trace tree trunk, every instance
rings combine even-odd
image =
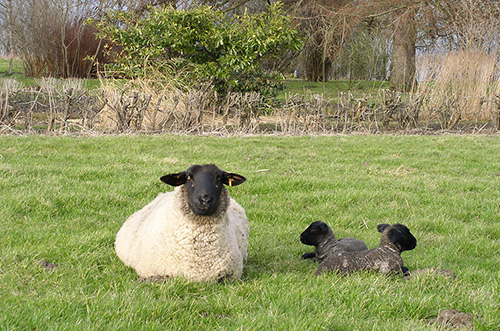
[[[14,43],[12,29],[13,29],[12,8],[12,0],[7,0],[6,3],[6,15],[8,34],[7,46],[7,50],[9,61],[9,70],[8,74],[11,75],[13,70],[14,47]]]
[[[306,80],[310,81],[319,82],[326,81],[329,79],[327,77],[332,65],[332,61],[327,58],[324,53],[323,46],[321,46],[323,42],[323,37],[320,33],[316,33],[314,37],[314,43],[309,43],[305,46],[303,56],[301,62],[302,62],[302,66],[305,72],[305,76]]]
[[[410,90],[416,86],[416,73],[415,56],[416,30],[414,18],[416,13],[416,9],[403,8],[398,10],[393,13],[392,27],[393,31],[393,50],[391,64],[390,82],[393,87],[400,90],[406,91]]]

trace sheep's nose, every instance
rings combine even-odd
[[[208,203],[212,200],[208,195],[209,194],[205,194],[205,195],[199,197],[199,201],[203,204],[207,204]]]

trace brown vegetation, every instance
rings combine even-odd
[[[282,102],[272,105],[258,93],[230,93],[220,96],[211,85],[204,85],[197,89],[183,89],[169,84],[161,85],[156,81],[132,80],[125,84],[109,80],[103,83],[103,88],[91,92],[83,88],[81,80],[66,80],[42,79],[39,87],[23,88],[8,79],[0,90],[0,132],[7,132],[115,132],[127,133],[131,132],[217,134],[281,133],[294,134],[323,134],[361,132],[368,133],[396,132],[409,133],[426,133],[438,130],[453,130],[460,132],[466,128],[473,132],[491,132],[498,129],[499,114],[498,110],[499,98],[497,92],[500,87],[498,82],[483,84],[466,81],[467,74],[480,77],[478,72],[468,72],[461,61],[458,66],[462,69],[460,75],[464,80],[458,80],[448,67],[458,59],[453,58],[431,68],[440,68],[439,72],[431,71],[437,78],[434,83],[422,83],[416,92],[406,93],[394,90],[380,89],[377,94],[356,96],[349,92],[342,92],[334,99],[326,99],[320,94],[288,94]],[[491,69],[486,59],[476,56],[472,57]],[[477,66],[471,65],[469,70],[478,70]],[[456,93],[446,94],[451,88]],[[449,98],[443,98],[443,94],[453,96]]]
[[[0,90],[0,124],[3,130],[49,131],[94,130],[120,132],[142,131],[153,132],[218,133],[284,132],[293,134],[347,132],[426,132],[430,130],[462,130],[470,127],[472,132],[500,130],[500,86],[497,36],[500,30],[500,6],[495,2],[461,0],[349,1],[289,1],[288,7],[296,16],[305,39],[305,47],[296,70],[309,80],[322,80],[334,77],[339,78],[386,79],[391,75],[394,90],[382,90],[370,95],[357,95],[344,91],[331,101],[322,95],[287,95],[284,101],[272,105],[256,93],[231,93],[222,97],[209,85],[193,88],[185,88],[145,81],[131,81],[124,85],[111,82],[98,91],[89,92],[79,86],[43,79],[37,88],[25,89],[8,80]],[[12,7],[14,18],[23,24],[11,24],[8,29],[17,43],[17,49],[23,58],[26,72],[33,76],[86,77],[95,69],[91,62],[83,59],[90,57],[102,63],[99,40],[94,40],[92,28],[82,25],[82,17],[98,17],[105,8],[119,4],[112,0],[100,0],[98,8],[88,9],[82,1],[79,14],[72,17],[64,6],[56,7],[58,2],[42,0],[29,0]],[[141,11],[146,3],[157,3],[153,1],[141,1],[129,9]],[[177,79],[163,77],[161,81]],[[291,59],[280,59],[287,64]],[[414,70],[408,62],[414,63]]]

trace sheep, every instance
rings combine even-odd
[[[249,227],[247,217],[244,210],[229,194],[224,185],[233,186],[239,185],[246,181],[246,177],[220,170],[216,165],[193,165],[185,171],[169,174],[160,178],[162,182],[175,187],[174,191],[159,194],[153,201],[129,217],[117,234],[115,244],[116,253],[124,264],[133,268],[142,279],[153,279],[173,277],[182,277],[192,281],[220,281],[241,279],[244,261],[247,257],[247,251]]]
[[[353,238],[341,238],[337,240],[331,228],[325,223],[321,221],[317,221],[310,224],[310,225],[305,231],[301,233],[300,238],[301,242],[306,245],[311,245],[315,247],[315,252],[305,253],[302,255],[302,259],[314,259],[319,262],[322,262],[327,255],[336,253],[342,251],[353,252],[367,250],[368,248],[365,243],[361,240]]]
[[[373,270],[384,274],[391,273],[407,273],[409,269],[403,266],[403,261],[400,255],[404,251],[411,250],[416,247],[417,241],[406,226],[398,223],[393,225],[385,224],[379,224],[377,228],[382,234],[379,247],[368,250],[356,252],[341,252],[329,255],[321,262],[316,272],[316,276],[328,271],[339,272],[346,275],[359,270]]]

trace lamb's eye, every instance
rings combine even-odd
[[[316,232],[317,230],[317,228],[311,228],[311,232]]]
[[[219,176],[217,176],[216,179],[218,181],[222,181],[221,177]]]
[[[188,175],[187,178],[187,180],[192,180],[192,179],[191,175]]]

